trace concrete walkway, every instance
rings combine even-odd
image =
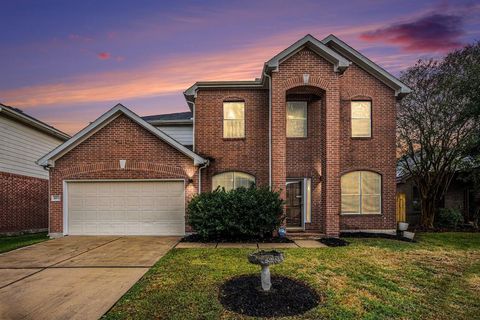
[[[315,240],[294,240],[294,243],[209,243],[187,242],[180,242],[174,247],[179,249],[186,248],[239,248],[262,249],[274,249],[297,248],[322,248],[327,246]]]
[[[110,309],[125,292],[144,275],[146,271],[178,242],[179,237],[123,237],[107,236],[91,237],[69,236],[62,238],[48,241],[9,252],[0,255],[0,319],[97,319]]]

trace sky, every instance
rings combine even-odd
[[[228,1],[122,1],[18,0],[14,1],[0,0],[1,23],[0,34],[0,102],[17,108],[70,134],[74,134],[116,104],[120,102],[141,116],[188,111],[182,92],[197,81],[218,80],[252,80],[260,75],[264,62],[306,34],[311,34],[319,39],[334,34],[396,76],[420,59],[439,58],[448,52],[480,39],[480,3],[476,1],[367,0],[359,1],[256,0]]]

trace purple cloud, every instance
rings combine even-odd
[[[447,14],[434,13],[409,22],[393,24],[393,25],[364,33],[360,35],[360,38],[367,41],[382,41],[398,45],[404,50],[409,52],[416,51],[426,52],[437,51],[448,51],[455,48],[461,47],[463,44],[460,38],[464,35],[463,24],[463,17],[455,15]]]

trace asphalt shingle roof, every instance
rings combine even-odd
[[[146,116],[142,117],[143,120],[148,121],[156,121],[161,120],[165,121],[180,120],[190,120],[192,117],[192,112],[178,112],[180,113],[175,113],[165,114]]]

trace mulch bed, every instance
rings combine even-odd
[[[475,228],[473,225],[469,224],[464,224],[457,226],[457,228],[439,227],[438,226],[434,228],[423,228],[419,226],[415,226],[411,228],[413,232],[433,232],[437,233],[448,232],[470,232],[474,233],[476,232],[480,232],[480,228]]]
[[[349,232],[347,233],[341,233],[340,235],[341,237],[350,238],[378,238],[396,240],[408,242],[416,242],[415,240],[400,236],[400,235],[387,234],[379,233],[357,232]]]
[[[181,239],[181,242],[189,242],[212,243],[223,243],[227,242],[236,243],[293,243],[293,241],[285,237],[281,238],[282,237],[274,237],[252,238],[219,238],[205,239],[201,238],[198,234],[192,234],[186,236]]]
[[[349,245],[349,242],[342,239],[336,238],[322,238],[318,240],[318,241],[330,247],[338,247],[345,246]]]
[[[254,317],[275,317],[292,316],[302,314],[315,307],[320,303],[321,297],[312,288],[300,281],[282,276],[271,276],[272,286],[269,292],[264,292],[261,287],[260,276],[252,275],[245,275],[230,279],[221,286],[219,294],[219,299],[223,306],[228,310],[241,314]]]

